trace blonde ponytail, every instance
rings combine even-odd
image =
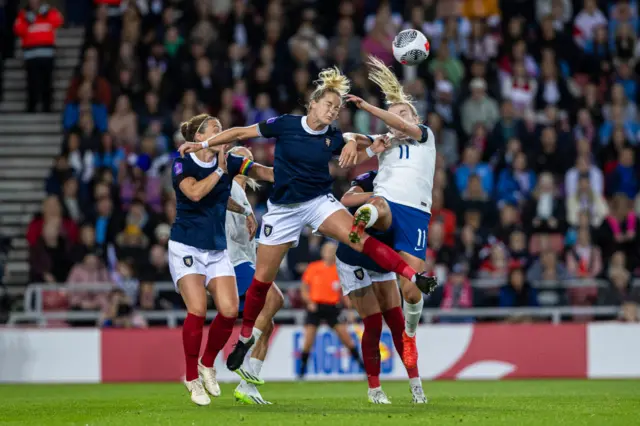
[[[348,94],[350,89],[350,80],[344,75],[341,72],[336,66],[331,68],[324,69],[319,73],[318,80],[314,81],[316,88],[311,95],[310,99],[316,101],[320,99],[325,93],[330,92],[336,93],[338,95],[342,98]]]
[[[371,69],[368,75],[369,80],[378,85],[385,96],[385,100],[388,105],[391,105],[401,103],[410,103],[412,99],[409,95],[405,94],[401,84],[391,69],[386,66],[381,60],[373,56],[369,56],[369,59],[367,63]]]

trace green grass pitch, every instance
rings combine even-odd
[[[640,425],[640,381],[533,380],[528,381],[474,382],[424,382],[429,404],[420,406],[411,404],[407,382],[384,382],[383,387],[394,404],[387,406],[370,405],[366,399],[366,382],[340,382],[268,383],[262,388],[263,396],[275,404],[270,406],[244,406],[233,401],[233,385],[222,385],[222,397],[214,399],[209,407],[198,407],[192,404],[183,385],[176,384],[28,385],[0,385],[0,425],[111,425],[115,426],[136,425],[254,425],[258,426],[275,425],[374,426],[381,425],[507,425],[511,426],[528,425]]]

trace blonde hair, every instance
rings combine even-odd
[[[241,154],[240,155],[239,151],[244,150],[248,151],[250,154],[250,159],[253,160],[253,156],[251,152],[248,147],[238,145],[234,147],[229,150],[228,151],[229,154],[235,154],[244,157],[246,156]],[[246,177],[246,182],[247,184],[252,190],[257,191],[261,186],[256,180],[247,176]]]
[[[381,60],[373,56],[370,55],[367,63],[371,69],[368,74],[368,78],[378,86],[379,86],[385,97],[385,101],[388,106],[391,106],[399,104],[404,104],[409,106],[414,114],[418,116],[417,110],[412,103],[412,99],[410,95],[405,94],[403,87],[391,69],[384,64]]]
[[[323,69],[319,74],[318,79],[313,83],[317,86],[310,96],[310,100],[314,101],[318,101],[325,93],[330,92],[336,93],[341,99],[349,93],[350,89],[350,80],[340,72],[339,68],[335,67]]]

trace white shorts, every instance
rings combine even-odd
[[[177,292],[178,290],[177,281],[189,274],[196,274],[205,276],[205,286],[207,286],[212,279],[224,276],[235,276],[234,269],[228,255],[227,250],[203,250],[174,241],[170,240],[168,244],[168,260],[170,272]]]
[[[365,269],[360,267],[349,265],[336,258],[336,263],[338,274],[343,291],[343,295],[347,295],[353,291],[371,286],[373,283],[378,282],[391,281],[396,280],[396,274],[392,272],[382,273]]]
[[[345,207],[331,195],[324,195],[303,203],[288,205],[278,205],[268,202],[268,212],[263,216],[262,223],[262,228],[260,233],[259,244],[268,245],[276,245],[294,242],[294,247],[298,245],[301,232],[305,226],[310,226],[316,233],[321,225],[329,216]]]

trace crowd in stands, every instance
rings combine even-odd
[[[390,0],[253,1],[249,0],[124,0],[120,2],[97,1],[87,26],[80,64],[68,90],[63,117],[64,128],[63,153],[56,160],[45,186],[49,195],[28,229],[32,282],[79,283],[109,280],[119,289],[107,297],[79,294],[68,302],[73,309],[130,312],[120,300],[131,300],[138,309],[172,307],[175,299],[154,296],[153,282],[170,281],[165,248],[175,212],[175,201],[167,171],[181,140],[178,123],[204,110],[219,118],[224,127],[249,125],[283,113],[301,114],[319,69],[337,64],[352,80],[352,92],[375,105],[381,105],[381,95],[366,78],[365,56],[374,54],[401,74],[418,110],[435,134],[438,154],[427,258],[428,269],[444,283],[426,303],[445,309],[485,306],[624,305],[627,317],[637,316],[640,291],[631,284],[640,272],[640,165],[637,159],[640,136],[639,100],[640,14],[638,0]],[[401,67],[392,59],[391,42],[399,29],[421,29],[431,42],[431,58],[416,68]],[[323,239],[308,232],[282,265],[280,280],[299,280],[309,262],[318,259]],[[369,134],[385,132],[382,122],[347,105],[337,123],[342,130]],[[337,198],[348,188],[351,177],[376,167],[375,160],[348,171],[332,165]],[[259,139],[249,142],[257,162],[271,164],[274,148],[272,141]],[[269,186],[249,195],[258,217],[265,212]],[[571,278],[586,279],[580,287],[533,285]],[[472,286],[475,279],[494,281],[493,288]],[[114,323],[107,314],[105,324]]]

